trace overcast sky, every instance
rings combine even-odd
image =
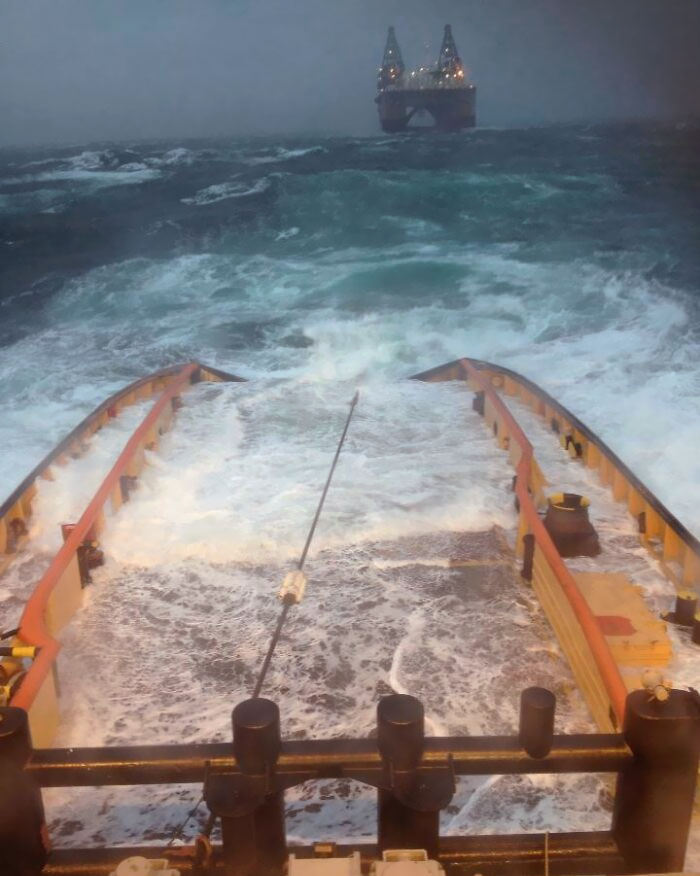
[[[0,145],[114,139],[309,132],[372,134],[378,128],[374,103],[376,69],[381,58],[388,25],[393,23],[408,67],[424,61],[426,51],[436,56],[445,22],[451,23],[460,52],[478,87],[478,118],[484,126],[639,117],[674,117],[700,114],[700,0],[0,0]]]

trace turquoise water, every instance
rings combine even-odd
[[[306,381],[389,381],[462,355],[473,355],[510,365],[543,385],[596,430],[684,522],[700,534],[700,512],[695,503],[700,467],[695,447],[699,432],[698,289],[700,285],[698,128],[618,126],[490,130],[439,136],[110,144],[0,153],[0,445],[0,493],[6,494],[46,451],[108,392],[138,375],[173,362],[195,357],[246,376]]]

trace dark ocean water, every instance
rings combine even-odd
[[[194,357],[250,377],[285,378],[293,382],[393,380],[464,354],[508,364],[541,383],[602,435],[688,526],[700,533],[698,438],[700,434],[700,246],[700,128],[636,126],[475,130],[466,134],[364,138],[103,144],[0,152],[0,441],[3,448],[0,493],[7,493],[47,450],[111,389],[156,367]]]

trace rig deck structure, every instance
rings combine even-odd
[[[446,27],[438,59],[435,65],[423,66],[407,74],[393,26],[389,28],[382,64],[379,69],[377,83],[378,93],[376,98],[381,126],[385,132],[393,133],[405,130],[415,115],[426,112],[433,117],[436,129],[444,131],[453,131],[476,126],[476,87],[468,81],[449,23]]]

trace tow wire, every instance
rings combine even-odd
[[[344,444],[350,423],[359,398],[359,391],[356,392],[350,404],[350,408],[320,500],[300,558],[298,562],[296,571],[291,573],[287,576],[280,592],[283,605],[279,618],[257,680],[252,696],[256,699],[260,695],[268,669],[289,610],[292,606],[300,601],[303,594],[305,579],[301,573],[307,557],[308,552],[341,451]]]
[[[259,696],[284,623],[290,608],[302,599],[305,581],[302,571],[325,500],[349,427],[354,411],[359,399],[359,391],[356,392],[350,404],[350,408],[319,503],[300,558],[295,571],[288,574],[280,592],[283,605],[276,627],[258,677],[253,694],[254,699]],[[196,814],[205,797],[204,792],[195,805],[187,814],[184,820],[175,827],[165,848],[166,853],[170,850],[174,842],[181,837],[183,831],[187,824]],[[211,815],[204,830],[196,839],[200,840],[202,852],[206,855],[208,845],[210,850],[209,839],[214,822]],[[197,851],[197,840],[195,846],[195,854]],[[207,762],[207,774],[209,766]],[[205,774],[205,786],[207,780]]]

